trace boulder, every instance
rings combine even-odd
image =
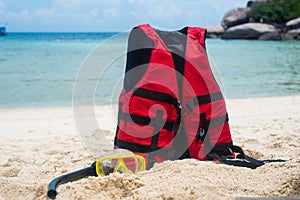
[[[260,3],[264,3],[272,1],[270,0],[251,0],[247,2],[247,6],[248,8],[252,8],[256,6]]]
[[[261,23],[247,23],[245,24],[239,25],[228,29],[222,34],[221,38],[224,39],[257,39],[262,35],[268,33],[276,32],[275,26]]]
[[[286,23],[286,27],[287,31],[289,30],[296,29],[300,28],[300,17],[293,19],[289,21]]]
[[[206,27],[207,31],[207,38],[217,38],[221,36],[219,35],[222,35],[224,31],[224,28],[222,26],[218,25],[211,25]]]
[[[286,33],[285,32],[285,36],[284,39],[291,40],[300,40],[300,28],[296,29],[291,30]]]
[[[282,40],[282,35],[278,32],[270,32],[268,33],[263,34],[257,39],[262,40]]]
[[[239,25],[245,23],[247,23],[249,21],[248,17],[248,13],[250,9],[251,8],[240,8],[236,9],[233,9],[226,13],[222,20],[221,25],[226,29],[227,29],[233,26]]]

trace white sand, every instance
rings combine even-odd
[[[259,159],[285,159],[289,161],[282,163],[270,163],[254,170],[217,164],[213,162],[201,162],[192,159],[172,162],[168,161],[156,165],[151,170],[135,175],[115,174],[105,177],[92,177],[83,179],[79,181],[65,184],[59,187],[57,199],[168,199],[248,199],[246,197],[273,197],[267,199],[300,199],[300,96],[288,96],[286,97],[278,97],[251,99],[229,100],[227,102],[233,139],[235,144],[242,146],[249,155]],[[81,142],[79,135],[77,134],[73,117],[72,108],[33,108],[29,109],[0,109],[0,116],[0,153],[0,199],[46,199],[47,185],[53,178],[69,172],[89,166],[96,159]],[[112,147],[115,125],[115,119],[109,107],[97,107],[97,119],[100,127],[106,129],[105,135],[111,143],[104,147],[99,144],[99,151],[105,152],[105,148]],[[102,131],[94,130],[95,136]]]

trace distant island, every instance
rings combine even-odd
[[[6,30],[5,27],[0,27],[0,36],[4,36],[6,34]]]
[[[232,9],[225,14],[220,25],[214,25],[206,27],[207,29],[207,37],[210,38],[235,39],[248,39],[271,40],[300,40],[300,0],[249,0],[247,4],[246,8],[242,8]]]

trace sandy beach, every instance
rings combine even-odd
[[[278,162],[268,163],[261,167],[254,170],[238,167],[228,166],[212,162],[202,162],[192,159],[176,161],[168,161],[154,166],[151,170],[132,175],[120,174],[115,174],[105,177],[89,177],[76,182],[69,183],[62,185],[58,188],[57,200],[70,199],[162,199],[168,200],[175,199],[263,199],[300,199],[300,96],[293,96],[273,97],[227,100],[232,136],[236,145],[242,146],[247,154],[261,160],[274,159],[283,159],[287,162]],[[23,108],[21,109],[0,109],[0,189],[0,199],[46,199],[47,185],[52,179],[63,174],[89,166],[97,159],[82,143],[74,122],[72,108]],[[115,127],[115,119],[111,116],[110,106],[101,106],[96,108],[97,112],[97,120],[101,122],[105,130],[105,135],[111,143],[107,145],[112,147]],[[102,151],[101,145],[98,150]]]

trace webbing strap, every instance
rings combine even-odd
[[[208,128],[213,128],[221,125],[229,121],[229,118],[227,112],[225,115],[217,117],[212,119],[207,122],[208,124]]]
[[[214,159],[215,158],[219,160],[221,162],[225,164],[230,165],[242,167],[246,167],[248,168],[255,169],[265,164],[263,161],[260,161],[246,155],[244,153],[241,147],[232,145],[232,146],[227,147],[227,152],[226,150],[220,151],[215,150],[217,149],[213,149],[212,153],[211,153],[206,156],[210,159]],[[239,153],[235,159],[231,154],[226,155],[222,155],[226,152],[227,153],[231,152]]]
[[[196,99],[199,105],[202,104],[204,104],[220,100],[224,99],[223,98],[223,96],[221,92],[215,92],[217,93],[206,94],[208,95],[197,96]]]
[[[225,115],[217,117],[207,121],[206,119],[206,115],[205,113],[201,113],[200,116],[200,120],[202,124],[202,126],[197,129],[199,129],[198,132],[196,136],[196,141],[198,142],[201,138],[202,142],[204,138],[210,128],[214,128],[218,126],[222,125],[228,122],[229,120],[227,112]]]
[[[222,100],[223,98],[223,96],[221,92],[217,92],[208,94],[205,95],[197,96],[191,99],[185,107],[188,108],[189,112],[192,112],[194,109],[195,105],[200,105],[210,103],[216,101]]]
[[[144,125],[149,125],[152,120],[155,120],[153,119],[152,118],[138,115],[126,113],[122,113],[120,119],[126,121],[131,121],[137,124]],[[165,129],[169,131],[177,131],[179,126],[179,122],[174,122],[166,120],[164,124],[161,128]]]
[[[179,106],[179,103],[177,99],[170,95],[166,93],[163,93],[146,89],[144,88],[138,88],[134,90],[133,96],[137,96],[153,100],[168,103],[172,104],[176,107],[175,108]]]
[[[260,161],[246,155],[245,154],[242,149],[241,147],[233,145],[233,146],[230,147],[230,149],[234,152],[239,153],[239,156],[238,154],[237,158],[244,159],[253,164],[257,166],[258,167],[264,165],[264,162],[262,161]]]

